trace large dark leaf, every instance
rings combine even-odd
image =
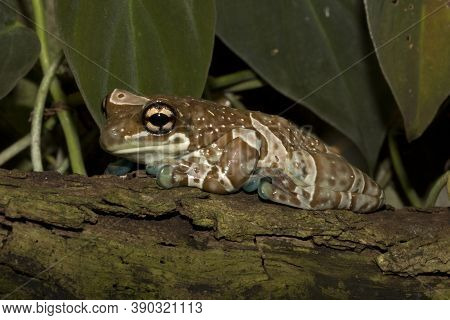
[[[375,55],[362,59],[373,50],[365,23],[363,2],[356,0],[323,0],[319,1],[303,0],[281,1],[239,0],[222,0],[217,2],[218,16],[218,33],[225,43],[250,65],[271,85],[285,95],[300,102],[341,131],[355,142],[367,159],[370,167],[373,167],[386,132],[386,124],[383,118],[382,107],[387,105],[382,98],[389,97],[388,90],[377,64]],[[287,106],[278,106],[281,113]]]
[[[12,0],[4,1],[0,2],[0,92],[0,99],[13,89],[18,80],[22,78],[31,68],[34,64],[39,56],[40,46],[39,40],[33,31],[19,23],[16,12],[17,8],[16,1]]]
[[[155,0],[139,1],[117,0],[113,1],[99,0],[73,0],[71,1],[57,1],[57,21],[62,39],[66,42],[65,53],[91,113],[97,123],[101,122],[100,104],[105,95],[114,88],[121,88],[147,95],[159,93],[200,96],[203,90],[210,62],[214,37],[215,12],[214,1],[192,0],[188,1],[170,0]]]
[[[375,46],[380,47],[377,52],[380,63],[402,113],[408,139],[412,140],[420,136],[431,122],[440,106],[450,93],[450,10],[448,1],[429,0],[391,1],[385,0],[383,1],[366,1],[367,16],[371,33]]]

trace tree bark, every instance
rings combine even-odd
[[[258,299],[347,298],[351,299],[392,298],[450,298],[450,213],[448,208],[385,210],[370,214],[359,214],[343,210],[307,211],[261,201],[255,194],[239,193],[225,196],[209,194],[193,188],[160,189],[152,178],[139,174],[125,178],[110,176],[85,177],[74,175],[63,176],[52,172],[34,173],[0,170],[0,297],[11,299],[71,298],[84,299],[171,299],[248,298]]]

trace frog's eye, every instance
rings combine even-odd
[[[175,113],[172,107],[163,103],[158,102],[156,103],[152,103],[144,107],[142,121],[145,128],[151,133],[156,135],[160,135],[169,133],[174,127],[176,119]]]

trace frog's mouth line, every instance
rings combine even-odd
[[[177,133],[172,135],[169,139],[159,144],[145,145],[145,143],[137,144],[139,143],[130,144],[127,146],[124,144],[108,151],[112,153],[118,155],[126,155],[135,154],[152,153],[175,154],[188,150],[190,143],[189,138],[185,134]],[[128,146],[132,144],[132,147]],[[177,143],[173,142],[177,141]]]

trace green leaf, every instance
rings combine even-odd
[[[203,91],[211,58],[214,38],[215,10],[214,1],[194,0],[159,0],[137,1],[118,0],[114,1],[98,0],[75,0],[71,1],[58,1],[56,11],[60,34],[65,43],[65,52],[80,89],[91,113],[98,124],[103,121],[100,109],[101,102],[105,95],[115,88],[121,88],[145,95],[160,93],[167,94],[200,96]]]
[[[12,0],[4,1],[0,2],[0,91],[0,99],[10,92],[21,78],[27,74],[34,64],[39,56],[40,46],[39,40],[33,31],[25,27],[18,22],[16,13],[17,7],[16,1]]]
[[[254,69],[263,78],[271,85],[286,96],[301,103],[353,140],[365,156],[370,167],[373,168],[386,133],[386,112],[381,108],[388,104],[382,100],[390,95],[377,64],[375,55],[364,58],[373,50],[365,23],[363,4],[358,0],[346,1],[324,0],[319,1],[305,0],[278,1],[240,0],[223,0],[217,2],[218,16],[217,31],[222,40]],[[282,113],[288,106],[277,106]]]
[[[410,141],[420,136],[431,122],[440,106],[450,93],[450,10],[448,2],[433,0],[414,0],[406,1],[400,0],[392,1],[386,0],[382,1],[366,1],[366,11],[372,38],[376,47],[381,47],[377,51],[379,61],[401,111],[407,136]]]

